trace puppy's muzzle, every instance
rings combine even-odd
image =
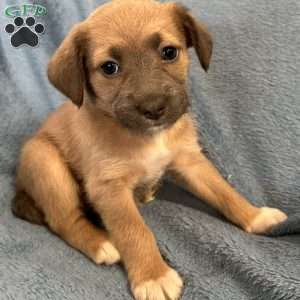
[[[143,117],[149,120],[155,121],[159,121],[161,119],[166,115],[168,107],[168,98],[162,95],[157,95],[153,94],[145,97],[145,101],[142,102],[138,104],[136,104],[136,108],[137,112],[138,113]]]
[[[145,132],[155,128],[160,128],[162,129],[168,127],[174,123],[186,112],[188,105],[188,98],[184,89],[178,89],[171,92],[162,92],[154,90],[148,93],[136,94],[131,93],[123,96],[118,102],[115,107],[115,113],[122,125],[133,130],[141,131]]]

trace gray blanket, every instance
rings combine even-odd
[[[267,237],[250,235],[230,224],[219,215],[186,192],[169,183],[164,185],[155,201],[142,209],[143,216],[156,235],[161,251],[168,262],[179,271],[185,281],[183,300],[221,299],[300,299],[300,101],[300,2],[296,0],[277,1],[271,0],[187,0],[183,3],[191,8],[193,13],[207,24],[214,37],[215,45],[212,63],[208,75],[202,71],[192,51],[192,64],[190,78],[190,85],[193,108],[201,130],[201,139],[207,154],[231,183],[253,203],[260,206],[272,206],[280,208],[289,215],[289,219]],[[120,266],[104,267],[95,265],[81,254],[68,246],[45,228],[22,221],[13,217],[9,207],[14,193],[13,183],[17,158],[21,144],[40,124],[47,114],[60,104],[62,97],[47,81],[46,72],[47,61],[73,24],[81,20],[95,7],[105,1],[95,0],[45,0],[33,1],[47,7],[48,14],[36,20],[45,25],[45,33],[40,36],[40,44],[37,48],[26,47],[14,48],[10,43],[10,36],[3,28],[14,20],[4,15],[5,6],[24,3],[16,0],[2,0],[0,4],[0,231],[0,299],[73,299],[98,299],[104,300],[131,299],[125,274]]]

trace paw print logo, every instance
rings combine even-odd
[[[22,45],[27,45],[33,47],[37,46],[39,42],[39,35],[43,33],[45,29],[44,25],[40,23],[36,24],[35,18],[31,17],[27,17],[25,21],[25,23],[23,17],[16,17],[14,20],[14,24],[11,23],[6,25],[5,30],[7,33],[11,34],[11,43],[13,47],[18,47]]]

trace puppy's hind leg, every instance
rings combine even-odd
[[[43,225],[44,223],[44,216],[42,212],[36,206],[33,200],[26,193],[19,191],[17,191],[12,203],[12,211],[14,215],[20,218],[36,224]]]
[[[14,202],[13,210],[16,215],[36,223],[45,223],[49,228],[73,247],[82,252],[97,263],[111,264],[117,262],[120,258],[119,253],[110,241],[107,232],[96,227],[87,219],[80,205],[79,192],[79,188],[68,167],[62,158],[56,147],[44,138],[36,137],[27,142],[24,147],[21,156],[17,177],[17,195]]]

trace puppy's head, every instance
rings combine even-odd
[[[75,26],[55,53],[49,64],[48,74],[50,81],[79,107],[85,103],[96,111],[100,111],[115,119],[124,126],[133,130],[148,132],[170,126],[186,112],[188,105],[186,89],[186,82],[188,67],[188,47],[194,47],[200,62],[204,70],[208,69],[212,51],[212,40],[210,35],[202,25],[183,7],[173,3],[162,4],[151,0],[116,0],[100,7],[83,22]]]

